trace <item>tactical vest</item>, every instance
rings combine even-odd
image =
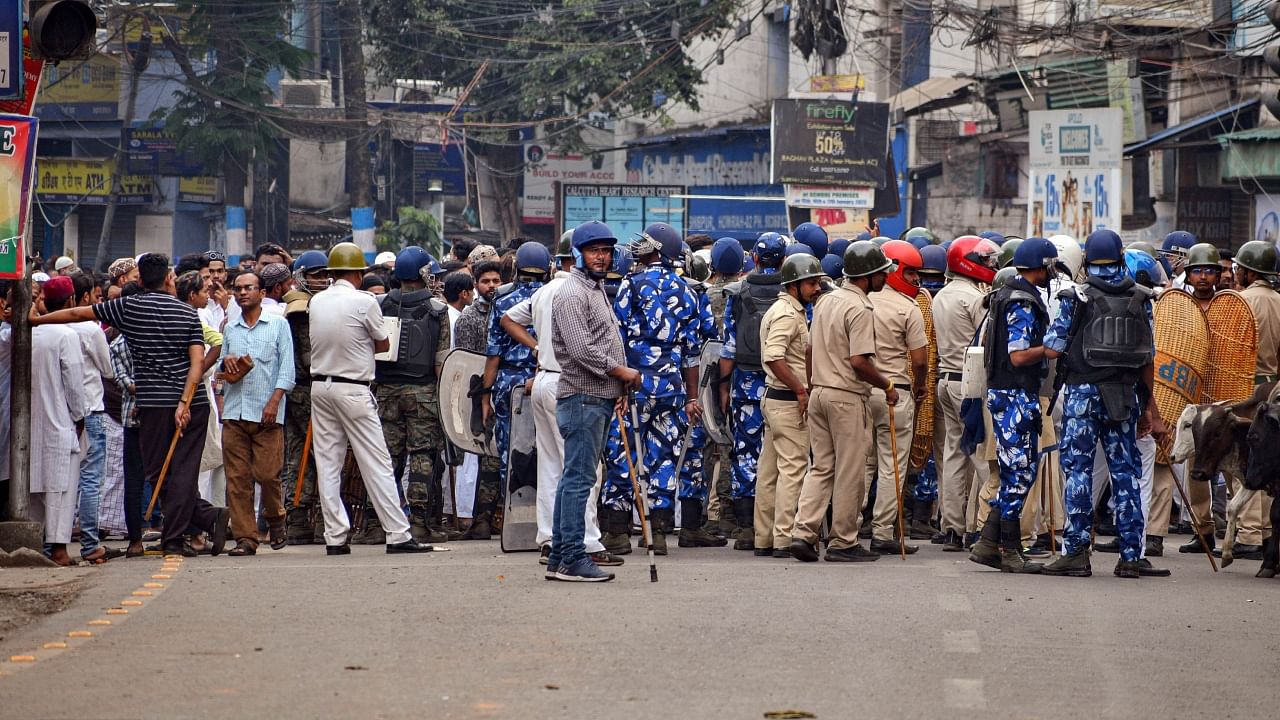
[[[742,281],[726,288],[726,292],[734,297],[734,317],[736,329],[735,364],[745,370],[759,371],[763,370],[760,333],[763,317],[776,300],[781,288],[781,273],[762,274],[753,272]]]
[[[724,313],[727,300],[727,290],[733,283],[721,281],[707,285],[707,293],[710,300],[710,309],[717,328],[718,337],[723,334]]]
[[[447,306],[432,297],[431,291],[424,289],[405,293],[397,288],[384,296],[381,305],[384,317],[397,317],[401,319],[400,338],[397,361],[380,361],[376,363],[376,383],[428,385],[436,383],[437,348],[440,340],[441,324],[447,315]]]
[[[1027,366],[1014,366],[1008,354],[1008,309],[1015,303],[1023,303],[1030,307],[1035,319],[1029,347],[1041,345],[1049,322],[1048,315],[1038,292],[1020,277],[1011,280],[990,297],[990,322],[984,342],[987,374],[987,385],[989,389],[1022,389],[1034,395],[1038,395],[1046,370],[1043,362]]]
[[[1152,330],[1145,306],[1152,293],[1127,278],[1117,286],[1091,275],[1086,283],[1063,293],[1072,293],[1077,304],[1066,357],[1067,369],[1066,382],[1070,384],[1135,383],[1139,380],[1139,369],[1153,361]]]

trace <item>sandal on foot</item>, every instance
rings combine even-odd
[[[230,556],[239,557],[256,555],[256,547],[245,541],[240,541],[232,550],[227,553]]]

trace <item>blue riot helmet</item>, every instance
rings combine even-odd
[[[821,264],[825,274],[834,279],[842,277],[844,266],[843,257],[830,253],[821,259]]]
[[[292,267],[293,274],[297,285],[309,293],[319,292],[329,287],[330,279],[323,271],[327,269],[328,259],[326,253],[319,250],[309,250],[300,254],[295,260]]]
[[[786,239],[781,235],[774,232],[768,232],[761,235],[753,246],[752,252],[755,262],[763,268],[775,269],[780,267],[785,257],[786,249]]]
[[[594,277],[594,273],[587,270],[582,253],[583,248],[589,245],[600,243],[604,243],[614,248],[613,257],[610,267],[615,268],[619,266],[620,260],[620,254],[617,248],[617,239],[611,229],[604,223],[600,221],[589,221],[577,227],[573,232],[571,243],[576,267]]]
[[[743,272],[749,273],[753,271],[756,267],[754,257],[750,255],[746,255],[744,258]]]
[[[871,240],[872,236],[870,232],[862,231],[857,234],[853,239],[853,241],[866,240]]]
[[[1161,264],[1149,254],[1141,250],[1129,248],[1124,251],[1125,264],[1129,276],[1136,283],[1152,288],[1164,285],[1167,280],[1167,276]]]
[[[1015,250],[1012,257],[1011,266],[1019,271],[1023,270],[1046,269],[1047,273],[1044,282],[1046,283],[1056,275],[1056,265],[1058,254],[1056,246],[1046,238],[1033,237],[1022,240]]]
[[[408,246],[399,252],[394,263],[393,274],[396,279],[402,281],[414,281],[421,280],[421,270],[425,267],[429,267],[434,261],[430,254],[423,248],[416,246]]]
[[[1098,265],[1115,264],[1123,262],[1123,242],[1115,231],[1108,229],[1097,229],[1087,237],[1085,245],[1085,262],[1089,265]]]
[[[722,237],[715,242],[711,249],[711,266],[714,272],[724,275],[736,275],[742,272],[744,264],[744,255],[741,243],[736,239],[729,237]]]
[[[802,243],[797,242],[787,245],[785,252],[785,257],[789,257],[793,255],[802,254],[814,255],[811,247]]]
[[[551,263],[551,255],[547,248],[539,242],[526,242],[517,248],[515,259],[515,270],[518,275],[531,274],[538,274],[545,275],[550,271]]]
[[[1195,235],[1185,230],[1176,230],[1167,234],[1162,243],[1161,250],[1162,253],[1180,254],[1185,255],[1188,250],[1199,242]]]
[[[655,252],[659,253],[666,262],[671,263],[680,261],[683,254],[683,240],[680,233],[667,223],[653,223],[646,227],[631,243],[631,253],[634,258],[639,258]]]
[[[998,246],[1002,246],[1006,240],[1006,236],[994,230],[987,230],[978,234],[979,237],[992,241]]]
[[[830,242],[828,247],[827,254],[836,256],[842,259],[844,251],[848,248],[852,241],[844,238],[839,238]]]
[[[795,241],[808,247],[814,256],[820,258],[828,252],[829,247],[828,234],[821,226],[811,222],[805,222],[796,227],[793,233],[793,237]]]
[[[929,245],[919,250],[922,261],[922,268],[918,271],[921,288],[933,295],[946,284],[947,254],[944,245]]]

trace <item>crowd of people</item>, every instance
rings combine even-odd
[[[767,558],[856,563],[918,552],[918,539],[1006,572],[1088,576],[1091,552],[1118,552],[1117,577],[1168,576],[1152,563],[1170,532],[1196,532],[1183,553],[1214,545],[1225,481],[1187,482],[1180,465],[1156,465],[1157,441],[1168,432],[1153,397],[1156,345],[1151,308],[1161,293],[1182,288],[1204,307],[1221,290],[1238,289],[1253,311],[1258,332],[1256,383],[1275,382],[1280,338],[1275,247],[1250,241],[1235,256],[1178,230],[1157,249],[1099,229],[1086,238],[1009,238],[990,232],[942,242],[924,227],[890,238],[833,239],[811,222],[749,242],[684,235],[661,222],[621,240],[602,222],[566,231],[554,248],[518,239],[501,249],[458,238],[440,259],[415,246],[368,260],[352,242],[297,255],[267,243],[232,267],[223,253],[122,258],[93,274],[65,256],[33,274],[31,514],[45,525],[46,555],[65,566],[77,527],[80,559],[91,563],[160,553],[255,555],[260,547],[323,543],[331,556],[348,554],[351,544],[385,544],[388,552],[423,553],[501,532],[505,497],[513,491],[512,391],[524,387],[536,426],[537,543],[548,580],[606,581],[632,550],[642,509],[653,553],[665,556],[673,533],[680,548],[731,547]],[[494,453],[461,453],[443,433],[439,376],[445,357],[456,348],[486,356],[474,422],[493,434]],[[1261,558],[1271,499],[1258,496],[1244,512],[1235,558]],[[1174,483],[1184,486],[1191,501],[1174,509]],[[111,532],[128,539],[122,550],[102,544]],[[0,330],[0,348],[12,345],[8,321]]]

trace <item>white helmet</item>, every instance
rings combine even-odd
[[[1058,251],[1058,262],[1065,267],[1070,278],[1074,282],[1078,282],[1082,279],[1081,274],[1083,267],[1083,252],[1079,243],[1073,238],[1067,235],[1060,234],[1048,238]]]

